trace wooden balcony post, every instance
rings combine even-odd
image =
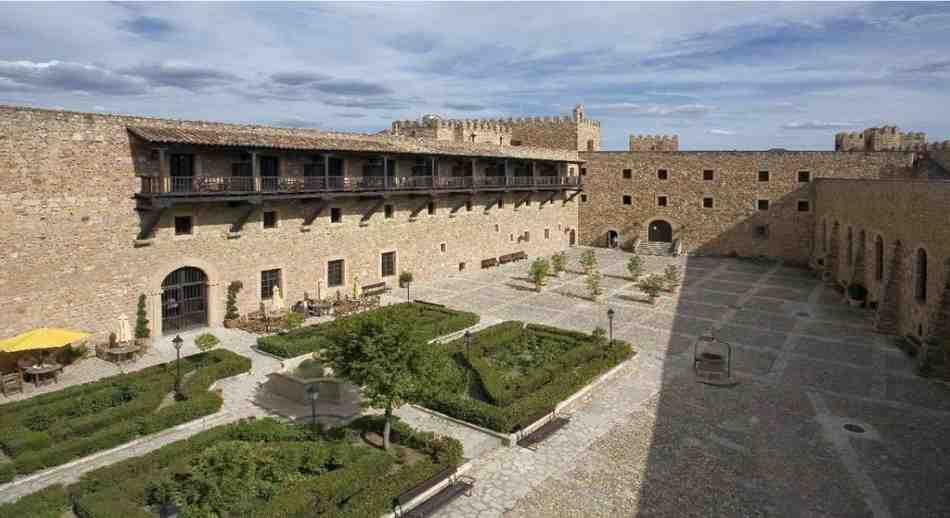
[[[477,172],[477,158],[472,158],[471,161],[471,169],[472,173],[471,176],[472,178],[471,183],[472,188],[476,185],[477,179],[476,180]]]
[[[251,157],[253,188],[254,191],[257,192],[261,191],[261,185],[260,166],[258,154],[255,150],[250,152]]]
[[[329,176],[329,160],[331,159],[331,155],[327,154],[322,154],[324,165],[324,189],[329,189],[329,184],[328,180]]]
[[[505,186],[510,184],[511,173],[510,162],[508,159],[505,159],[504,163]]]
[[[384,188],[387,191],[389,187],[388,168],[388,157],[384,155],[382,158],[383,166]]]

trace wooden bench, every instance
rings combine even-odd
[[[488,268],[495,267],[499,264],[498,258],[491,258],[485,259],[481,261],[481,267],[484,269]]]
[[[520,251],[513,254],[515,262],[516,261],[525,260],[529,257],[528,256],[524,251]]]
[[[501,264],[506,264],[513,261],[517,260],[516,258],[517,254],[506,254],[498,257],[498,262]]]
[[[363,296],[369,296],[380,295],[390,291],[390,289],[385,282],[375,283],[376,284],[365,285],[361,288]]]
[[[475,483],[474,478],[458,475],[456,466],[451,466],[444,469],[435,475],[403,493],[396,498],[393,505],[393,512],[397,517],[414,518],[421,518],[430,516],[457,498],[462,495],[470,496]],[[435,487],[445,480],[449,480],[448,484],[438,492],[407,511],[403,508],[414,499]]]
[[[533,451],[537,449],[537,445],[558,431],[570,422],[570,418],[555,415],[543,425],[529,434],[518,440],[517,445]]]

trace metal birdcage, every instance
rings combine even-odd
[[[694,344],[694,358],[693,369],[697,382],[720,386],[731,386],[735,384],[732,374],[731,364],[732,360],[732,347],[729,343],[722,341],[711,335],[707,334],[700,337]]]

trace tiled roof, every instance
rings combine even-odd
[[[473,157],[527,159],[577,162],[579,158],[576,151],[517,146],[500,146],[488,144],[465,144],[383,135],[364,135],[332,133],[323,134],[311,131],[294,134],[287,131],[241,131],[222,129],[197,129],[174,127],[128,126],[130,132],[146,141],[158,144],[183,144],[213,146],[311,151],[353,151],[383,153],[399,153]]]

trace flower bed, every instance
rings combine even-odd
[[[119,375],[0,406],[0,446],[12,460],[13,470],[0,469],[0,482],[8,481],[16,474],[22,475],[66,463],[74,459],[117,446],[141,436],[153,433],[217,412],[222,404],[221,395],[207,391],[214,381],[249,371],[250,360],[224,349],[183,358],[181,364],[182,376],[188,375],[181,387],[187,398],[182,401],[170,401],[176,374],[175,362],[157,365],[132,373]]]
[[[455,389],[439,390],[421,397],[417,402],[436,411],[503,433],[510,433],[520,430],[551,411],[562,401],[603,373],[627,359],[631,353],[630,345],[619,341],[608,344],[606,340],[592,335],[545,326],[509,321],[487,328],[473,335],[471,348],[466,353],[461,339],[447,345],[442,354],[455,358],[460,367],[449,373],[456,379],[444,384]],[[475,385],[465,388],[467,378]]]
[[[358,316],[364,316],[377,312],[410,321],[415,329],[428,340],[472,326],[478,322],[479,318],[476,314],[452,310],[438,305],[419,302],[390,305],[362,313]],[[327,331],[334,322],[326,322],[291,331],[284,334],[258,338],[258,348],[263,351],[284,358],[290,358],[317,351],[324,347]]]
[[[282,423],[270,418],[250,420],[215,428],[141,456],[90,472],[68,489],[77,515],[86,518],[156,518],[162,506],[174,501],[179,507],[179,516],[246,516],[251,518],[313,516],[342,518],[379,516],[391,510],[392,502],[397,496],[449,466],[462,462],[462,446],[458,441],[414,431],[400,422],[394,428],[394,447],[388,452],[371,447],[359,439],[362,432],[382,430],[382,420],[377,417],[364,417],[345,427],[320,436],[313,436],[307,427]],[[29,510],[23,509],[21,516],[30,516]]]

